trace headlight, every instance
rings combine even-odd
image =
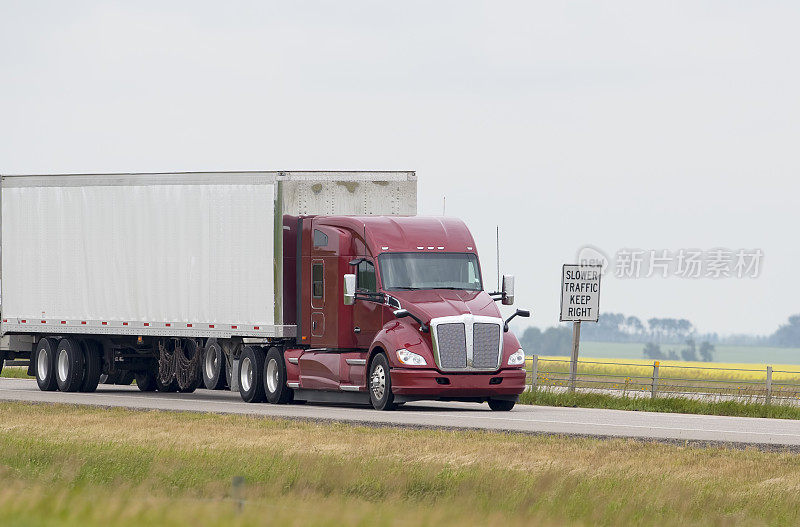
[[[516,351],[516,352],[509,356],[508,363],[509,366],[521,365],[525,363],[525,355],[524,350],[520,349]]]
[[[405,349],[400,349],[396,351],[398,359],[402,364],[416,366],[423,366],[427,365],[425,358],[418,354],[409,351]]]

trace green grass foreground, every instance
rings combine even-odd
[[[373,428],[232,416],[0,402],[0,525],[48,526],[145,525],[547,525],[796,525],[800,520],[800,455],[669,445],[628,440],[605,440],[481,432]],[[241,491],[233,490],[231,482],[239,475],[245,479]]]
[[[545,390],[541,389],[523,393],[520,397],[520,404],[563,407],[601,408],[606,409],[712,415],[744,417],[776,418],[785,419],[800,419],[800,407],[781,404],[766,404],[757,402],[723,401],[709,401],[697,400],[681,397],[637,397],[617,396],[605,394]]]
[[[27,367],[22,367],[14,366],[12,367],[4,367],[0,372],[0,377],[13,378],[35,378],[27,375]]]

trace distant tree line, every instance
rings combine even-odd
[[[652,360],[676,360],[693,361],[712,362],[714,359],[715,346],[707,341],[702,341],[698,349],[693,339],[687,339],[684,348],[680,350],[680,354],[674,350],[668,350],[666,353],[661,350],[659,345],[654,343],[648,343],[644,346],[643,353],[644,358]]]

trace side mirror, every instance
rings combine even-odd
[[[514,275],[503,275],[502,280],[502,305],[513,305],[514,301]]]
[[[356,280],[356,274],[345,274],[343,278],[343,291],[344,295],[343,298],[344,305],[353,305],[355,302]]]
[[[510,316],[504,323],[504,332],[509,332],[509,322],[514,318],[518,316],[521,317],[526,318],[530,317],[530,311],[517,309],[515,313]]]

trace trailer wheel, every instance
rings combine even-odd
[[[167,393],[178,391],[178,385],[175,376],[175,359],[174,354],[176,339],[160,339],[157,345],[159,356],[156,372],[157,372],[156,378],[158,391]]]
[[[118,379],[116,383],[118,385],[129,386],[134,382],[135,376],[134,371],[123,371],[119,373]]]
[[[287,386],[287,375],[285,361],[283,354],[278,348],[273,347],[268,350],[265,358],[264,385],[267,401],[273,404],[285,404],[292,401],[294,393],[292,389]]]
[[[156,391],[157,387],[156,377],[157,378],[156,372],[151,369],[144,371],[136,372],[135,375],[136,384],[140,391],[145,392],[151,392]]]
[[[373,407],[378,410],[392,410],[396,408],[394,401],[394,395],[391,388],[391,379],[388,359],[384,353],[379,353],[374,358],[370,366],[370,370],[368,388],[371,402]]]
[[[57,341],[52,338],[43,338],[39,340],[34,357],[35,363],[35,372],[37,383],[41,391],[54,391],[58,388],[56,379],[55,366],[55,360],[57,345]]]
[[[239,366],[239,387],[241,396],[244,401],[250,403],[264,402],[266,398],[264,387],[265,354],[262,348],[247,346],[243,348]]]
[[[203,355],[202,370],[203,383],[206,389],[215,390],[224,389],[227,379],[226,364],[226,358],[221,346],[215,339],[210,339],[207,343]]]
[[[88,340],[81,340],[80,344],[84,357],[84,364],[85,366],[83,379],[79,390],[82,392],[94,392],[99,384],[101,373],[101,363],[99,346],[96,341]]]
[[[490,408],[494,411],[510,411],[515,405],[516,401],[511,400],[493,399],[489,399],[488,402]]]
[[[201,364],[202,354],[199,346],[195,340],[191,339],[183,339],[175,346],[176,368],[175,376],[178,383],[179,391],[183,393],[192,393],[198,388],[201,382]]]
[[[167,384],[163,383],[160,374],[157,374],[155,378],[156,382],[156,387],[157,391],[165,393],[173,393],[178,391],[178,387],[177,380],[173,378]]]
[[[84,357],[82,349],[75,339],[71,338],[63,338],[59,343],[56,355],[56,377],[59,390],[63,392],[74,392],[79,390],[82,384],[85,373],[84,370]]]

